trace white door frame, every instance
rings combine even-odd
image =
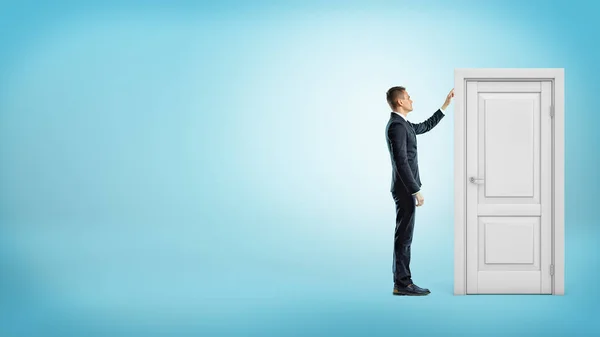
[[[552,81],[552,102],[554,114],[552,121],[552,235],[552,263],[554,267],[554,273],[552,277],[552,295],[564,295],[564,68],[456,68],[455,73],[455,83],[454,87],[455,97],[454,107],[455,149],[455,222],[454,253],[454,295],[466,295],[466,187],[467,183],[466,156],[466,82],[470,80],[480,81],[485,80],[501,81],[548,80]]]

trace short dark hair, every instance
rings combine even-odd
[[[394,86],[387,91],[386,95],[387,101],[391,108],[395,108],[397,99],[405,92],[406,88],[401,86]]]

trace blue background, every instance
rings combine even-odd
[[[135,3],[119,1],[63,2],[4,1],[0,7],[0,336],[329,336],[402,335],[425,336],[591,336],[600,333],[599,261],[597,203],[599,153],[598,78],[600,71],[598,5],[579,1],[453,1],[365,2],[351,1],[221,2]],[[417,298],[392,296],[392,245],[395,209],[389,192],[391,167],[383,132],[390,113],[384,95],[390,86],[405,85],[414,101],[413,122],[424,120],[440,107],[454,83],[454,69],[482,67],[565,68],[566,296],[453,296],[453,104],[434,131],[418,137],[425,206],[418,208],[411,266],[416,283],[432,290],[432,295]]]

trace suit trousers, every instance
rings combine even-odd
[[[416,201],[414,196],[405,191],[401,192],[392,192],[393,197],[396,209],[396,223],[394,237],[393,266],[392,270],[393,272],[394,285],[406,286],[412,283],[410,268],[411,250],[411,246],[413,234],[416,209]]]

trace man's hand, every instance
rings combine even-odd
[[[423,205],[424,203],[424,199],[421,193],[422,192],[417,192],[414,196],[416,199],[416,205],[417,207]]]
[[[446,98],[444,105],[442,106],[442,110],[446,110],[446,109],[451,102],[451,101],[454,96],[454,87],[450,92]]]

